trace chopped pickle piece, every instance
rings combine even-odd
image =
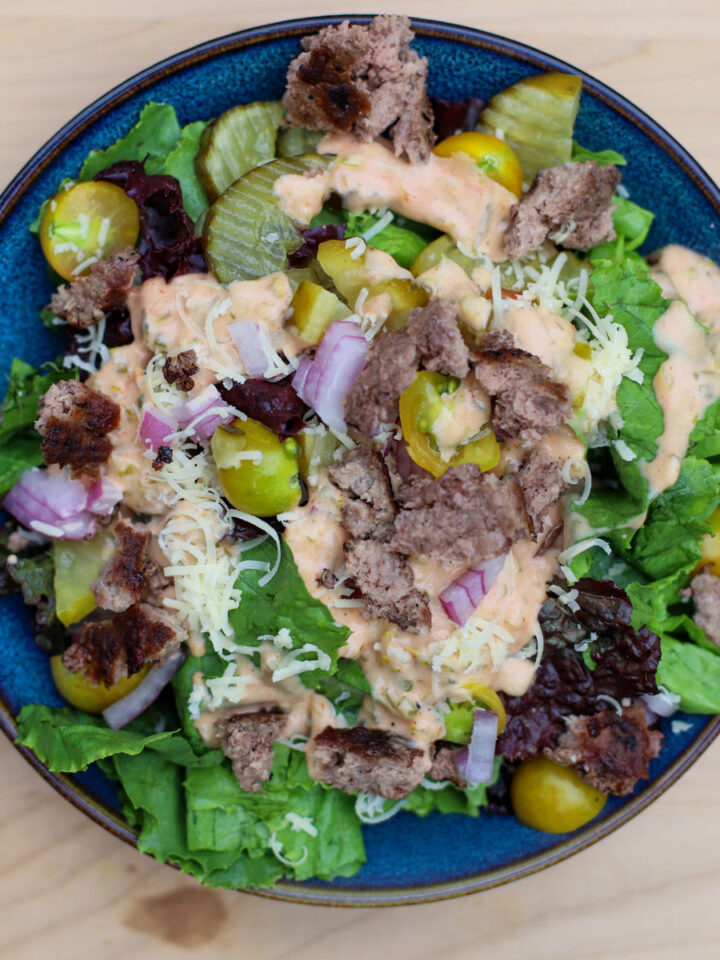
[[[81,620],[95,609],[96,603],[90,584],[98,575],[101,568],[114,552],[114,542],[112,536],[106,532],[101,532],[89,541],[53,541],[54,583],[57,617],[65,627]]]
[[[393,278],[371,285],[368,289],[367,301],[376,296],[387,294],[390,298],[392,305],[391,311],[384,325],[384,330],[395,330],[400,329],[406,325],[410,313],[414,308],[426,306],[429,300],[429,294],[421,287],[414,284],[411,280],[402,278]]]
[[[319,285],[308,280],[302,280],[296,290],[291,304],[293,311],[291,321],[298,333],[307,343],[315,345],[319,343],[328,327],[335,321],[347,318],[350,314],[350,310],[336,295]]]
[[[299,465],[301,477],[305,480],[315,475],[322,469],[333,463],[335,459],[335,455],[341,444],[334,434],[324,428],[309,428],[300,432],[296,438],[300,446]]]
[[[203,232],[204,247],[209,264],[219,280],[223,283],[239,280],[256,279],[287,267],[287,254],[298,247],[302,240],[300,229],[294,220],[280,209],[278,198],[273,189],[276,180],[287,174],[301,175],[313,169],[325,169],[329,163],[328,158],[312,154],[292,158],[278,159],[251,170],[226,189],[210,208]]]
[[[524,78],[517,83],[493,96],[481,116],[480,130],[501,137],[512,147],[520,160],[526,181],[530,183],[539,169],[568,163],[571,159],[574,122],[578,111],[582,84],[581,79],[575,75],[551,72]]]
[[[445,716],[445,739],[457,744],[467,744],[471,738],[475,710],[479,708],[491,711],[498,716],[498,736],[505,727],[507,720],[505,708],[498,694],[492,688],[476,683],[465,685],[472,697],[472,702],[451,703],[449,712]]]
[[[203,137],[201,149],[195,161],[198,177],[211,203],[231,184],[250,170],[275,157],[277,136],[283,113],[280,101],[267,102],[258,102],[237,106],[224,113],[208,128]]]
[[[434,240],[421,252],[412,265],[411,272],[416,277],[435,266],[445,257],[453,261],[459,265],[470,275],[478,265],[478,261],[464,255],[457,247],[453,239],[446,234]]]

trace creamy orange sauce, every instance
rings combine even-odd
[[[444,256],[440,261],[417,277],[417,282],[428,290],[432,296],[449,301],[457,306],[460,317],[473,334],[479,337],[487,330],[492,310],[490,302],[461,266]]]
[[[504,259],[502,224],[511,206],[517,202],[514,195],[479,171],[475,161],[462,153],[443,159],[432,154],[426,164],[410,164],[396,157],[387,146],[380,142],[362,143],[344,134],[324,137],[317,148],[319,153],[338,155],[329,170],[312,177],[285,175],[276,181],[274,189],[279,198],[281,209],[300,223],[307,223],[321,210],[324,199],[332,192],[339,193],[348,209],[356,212],[389,208],[406,216],[429,224],[446,233],[475,252],[497,261]]]
[[[658,252],[652,274],[663,290],[663,295],[668,299],[680,299],[684,301],[695,316],[715,333],[720,333],[720,268],[708,258],[687,248],[677,245],[668,245]]]

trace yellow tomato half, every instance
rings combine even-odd
[[[583,781],[572,768],[561,765],[544,757],[537,757],[521,763],[515,771],[511,784],[511,799],[513,810],[518,820],[529,827],[548,833],[564,833],[578,829],[596,816],[604,807],[607,797]]]
[[[89,269],[93,263],[136,243],[140,227],[140,217],[138,205],[117,185],[103,181],[89,181],[62,187],[47,205],[40,227],[40,240],[44,255],[52,268],[66,280],[75,280]]]
[[[475,131],[452,135],[439,143],[433,149],[433,153],[441,157],[450,157],[458,153],[463,153],[475,160],[480,170],[490,178],[500,184],[519,198],[522,190],[523,176],[521,164],[514,150],[505,142],[494,136]]]
[[[52,677],[58,690],[68,703],[77,708],[91,714],[99,714],[108,707],[134,690],[145,677],[149,669],[149,665],[130,677],[121,679],[109,688],[102,684],[93,686],[84,671],[71,672],[63,665],[61,655],[51,657],[50,661]]]

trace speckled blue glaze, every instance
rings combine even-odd
[[[110,93],[73,120],[27,164],[0,199],[0,272],[7,292],[0,310],[0,374],[5,376],[13,354],[35,364],[56,354],[60,342],[36,321],[52,290],[37,240],[27,230],[40,204],[65,177],[75,175],[89,149],[105,146],[125,133],[148,100],[166,100],[174,105],[182,122],[213,117],[238,102],[277,98],[282,94],[286,67],[299,48],[299,37],[338,17],[248,31],[205,44],[149,69]],[[327,884],[282,885],[277,892],[281,897],[311,902],[359,904],[417,902],[479,889],[525,874],[564,857],[617,827],[672,782],[717,733],[717,720],[683,716],[690,728],[675,734],[665,721],[666,746],[651,768],[651,779],[628,798],[610,800],[600,818],[571,837],[540,834],[497,814],[475,820],[455,815],[432,815],[422,820],[406,814],[365,830],[368,864],[354,877]],[[584,76],[585,88],[575,136],[590,149],[615,148],[629,160],[622,179],[635,201],[654,210],[657,218],[646,247],[647,251],[670,241],[686,244],[718,260],[720,194],[704,173],[663,130],[597,81]],[[523,76],[543,69],[575,70],[525,46],[467,29],[417,20],[417,49],[430,59],[429,86],[433,95],[457,99],[472,95],[486,97]],[[13,716],[26,703],[61,704],[50,677],[47,657],[33,642],[32,616],[15,596],[0,604],[0,726],[13,736]],[[114,786],[96,771],[54,784],[87,813],[125,839],[133,839],[130,831],[115,822],[118,809]]]

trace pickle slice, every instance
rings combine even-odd
[[[300,229],[294,220],[281,210],[273,186],[279,177],[291,174],[300,175],[312,169],[326,169],[330,159],[314,154],[299,157],[277,159],[249,171],[225,190],[210,208],[203,232],[203,243],[208,262],[218,279],[223,283],[239,280],[256,279],[287,267],[287,254],[299,246],[302,239]]]
[[[383,327],[386,331],[401,329],[406,326],[408,318],[412,310],[418,307],[426,306],[429,301],[429,295],[425,289],[414,284],[412,280],[401,278],[392,278],[380,282],[369,287],[367,301],[376,296],[386,294],[390,297],[392,308]]]
[[[293,314],[290,322],[295,326],[300,337],[310,344],[318,344],[328,328],[334,321],[346,319],[351,313],[350,309],[333,293],[321,286],[308,280],[302,280],[295,292],[292,302]]]
[[[323,135],[322,131],[310,131],[303,127],[290,127],[279,130],[277,141],[277,152],[279,157],[291,157],[314,152]]]
[[[506,140],[514,149],[520,160],[526,180],[530,183],[539,169],[567,163],[571,160],[573,129],[578,109],[582,85],[580,78],[574,75],[559,73],[546,73],[525,78],[492,97],[481,116],[478,129]]]
[[[248,171],[275,157],[278,131],[283,115],[282,104],[278,101],[256,102],[235,107],[221,115],[206,132],[196,162],[197,173],[211,203],[231,184]]]

